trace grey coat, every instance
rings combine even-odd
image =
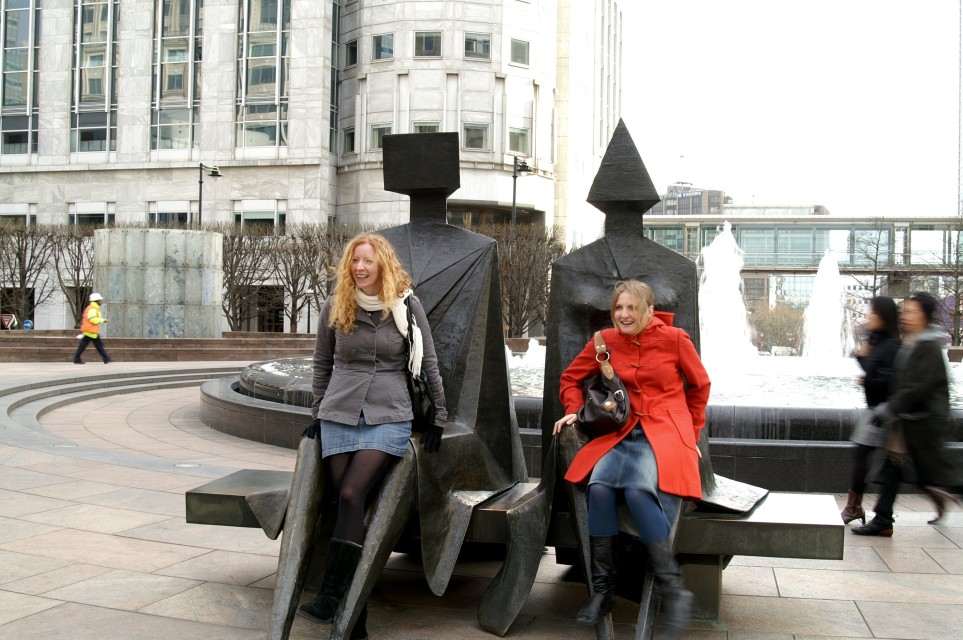
[[[406,380],[406,337],[401,334],[389,312],[382,312],[377,322],[358,306],[356,313],[356,330],[348,336],[329,327],[331,298],[327,298],[321,310],[313,360],[313,417],[351,425],[357,425],[362,411],[368,424],[409,421],[413,416]],[[447,419],[444,390],[439,372],[435,349],[426,315],[419,300],[412,295],[411,309],[417,325],[422,332],[424,345],[422,365],[434,394],[436,406],[435,424],[444,427]]]
[[[956,475],[946,454],[946,442],[950,436],[950,411],[948,377],[941,341],[946,334],[931,327],[920,332],[914,343],[904,343],[896,357],[888,402],[880,405],[874,411],[884,419],[898,420],[901,424],[906,446],[916,469],[918,484],[945,487],[955,487],[957,483]]]

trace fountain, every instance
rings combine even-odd
[[[803,357],[825,360],[837,360],[842,357],[849,357],[855,346],[851,321],[845,307],[845,290],[835,257],[827,251],[820,261],[804,319]]]
[[[725,371],[731,371],[733,366],[743,370],[756,359],[757,351],[752,341],[742,289],[741,273],[744,252],[737,246],[729,221],[725,221],[722,232],[700,253],[702,268],[698,298],[699,302],[699,322],[702,341],[701,357],[711,377],[715,380]]]

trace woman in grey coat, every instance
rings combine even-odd
[[[388,240],[377,234],[363,234],[351,239],[340,261],[336,288],[321,310],[313,361],[313,422],[305,432],[305,437],[320,437],[323,462],[338,497],[337,517],[329,546],[321,593],[311,602],[299,607],[298,614],[316,622],[331,622],[360,559],[364,532],[364,514],[367,497],[383,478],[392,460],[405,454],[412,431],[413,414],[405,373],[409,366],[416,374],[424,367],[436,404],[435,424],[422,434],[420,442],[428,453],[438,452],[447,415],[445,397],[428,321],[421,303],[412,294],[410,281]],[[350,637],[354,640],[366,638],[364,607]],[[410,303],[414,324],[410,349],[407,343],[408,330],[407,307]]]
[[[957,487],[956,474],[947,456],[946,445],[950,430],[949,379],[942,346],[947,334],[933,323],[937,301],[930,293],[918,292],[903,302],[900,319],[904,333],[903,343],[896,357],[888,401],[876,407],[874,415],[878,423],[890,425],[887,443],[888,457],[883,470],[884,482],[873,521],[851,531],[859,535],[891,536],[893,532],[892,506],[906,463],[912,463],[916,476],[916,482],[933,501],[938,515],[929,523],[936,524],[943,515],[947,502],[956,502],[956,498],[946,489]]]

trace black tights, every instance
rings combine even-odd
[[[857,494],[861,494],[865,493],[866,484],[865,480],[868,472],[870,458],[875,448],[858,443],[853,451],[852,470],[850,489]]]
[[[326,460],[331,480],[338,496],[338,510],[336,522],[332,537],[362,545],[364,534],[364,521],[366,501],[370,492],[381,480],[393,457],[389,454],[378,450],[358,450],[360,451],[331,455]]]

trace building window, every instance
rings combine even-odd
[[[268,233],[283,235],[286,222],[286,201],[263,200],[265,201],[239,201],[234,204],[234,215],[235,223],[243,229],[251,230],[257,228],[261,229]]]
[[[162,0],[156,4],[151,112],[151,150],[178,149],[189,149],[197,146],[194,130],[198,120],[200,100],[200,66],[203,47],[203,13],[200,9],[203,3],[183,0]]]
[[[384,136],[390,134],[392,128],[390,124],[376,124],[371,126],[371,132],[369,148],[371,150],[378,150],[383,148],[383,140]]]
[[[148,203],[148,222],[149,226],[186,226],[190,218],[189,203],[153,202]]]
[[[381,34],[372,36],[372,61],[393,59],[393,34]]]
[[[2,4],[4,9],[0,17],[0,27],[3,37],[0,52],[0,68],[2,75],[0,82],[0,129],[2,136],[0,143],[0,155],[19,155],[37,152],[39,100],[36,88],[39,54],[40,0],[21,0],[14,2],[8,1]]]
[[[529,133],[528,129],[518,128],[509,128],[509,150],[514,153],[518,153],[527,156],[529,155]]]
[[[36,216],[35,205],[12,203],[0,203],[0,225],[6,224],[30,226],[32,217],[34,223]],[[34,209],[32,216],[31,209]]]
[[[358,40],[353,40],[345,44],[345,67],[350,67],[356,65],[358,61]]]
[[[465,33],[465,43],[464,56],[468,59],[477,59],[490,60],[491,56],[490,48],[491,42],[491,35],[482,33]]]
[[[415,32],[415,57],[441,57],[442,53],[441,48],[441,31],[432,31],[428,32]]]
[[[242,0],[239,12],[236,109],[236,146],[241,148],[256,147],[286,147],[287,138],[289,51],[288,43],[290,38],[290,0]]]
[[[87,225],[106,226],[115,222],[115,207],[114,203],[68,203],[68,224],[75,225]]]
[[[463,148],[470,149],[485,150],[489,149],[489,126],[486,124],[469,124],[467,123],[463,125]]]
[[[116,150],[116,81],[118,58],[116,33],[119,2],[115,0],[74,0],[74,14],[73,71],[74,77],[71,107],[71,152],[103,152]]]
[[[436,133],[440,131],[440,122],[412,122],[412,133]]]
[[[343,138],[342,153],[346,154],[355,152],[355,131],[353,127],[351,128],[345,128],[343,131]]]
[[[510,57],[511,63],[520,65],[529,66],[529,43],[525,41],[511,39],[511,53]]]

